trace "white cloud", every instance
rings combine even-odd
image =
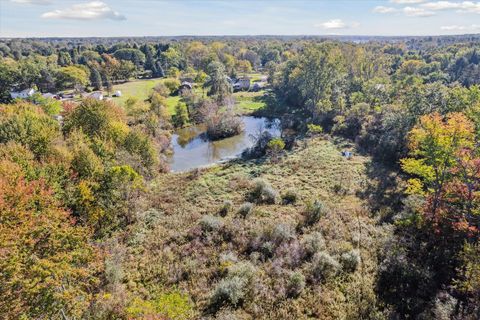
[[[472,24],[474,25],[466,26],[455,25],[443,26],[442,25],[441,30],[450,31],[473,31],[480,30],[480,25]]]
[[[456,10],[463,13],[476,13],[480,14],[480,2],[465,1],[461,2],[441,1],[435,2],[430,2],[420,5],[424,8],[430,10]]]
[[[322,23],[316,24],[313,26],[325,29],[340,29],[355,28],[359,26],[360,25],[358,22],[354,22],[350,23],[351,24],[346,23],[340,19],[333,19]]]
[[[411,17],[427,17],[435,15],[435,13],[431,11],[428,11],[422,8],[412,7],[407,7],[403,8],[403,10],[404,14]]]
[[[427,1],[425,0],[390,0],[391,3],[402,4],[416,4],[421,3]]]
[[[75,4],[68,8],[64,9],[59,9],[42,14],[42,18],[51,19],[62,19],[85,20],[96,20],[101,19],[122,20],[126,20],[126,17],[118,12],[110,8],[106,3],[99,1],[92,1],[87,3]]]
[[[26,4],[43,5],[48,5],[52,3],[52,1],[50,0],[9,0],[12,2],[22,4]]]
[[[380,6],[376,6],[373,10],[374,13],[378,13],[383,14],[393,13],[399,11],[395,8],[391,7]]]
[[[327,29],[341,29],[346,28],[346,24],[340,19],[331,19],[333,20],[326,21],[326,22],[315,25],[317,27],[321,27]]]

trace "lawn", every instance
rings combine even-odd
[[[146,100],[152,92],[153,88],[159,83],[165,81],[165,79],[146,79],[142,80],[136,80],[113,86],[113,92],[118,91],[122,92],[122,97],[113,97],[112,99],[121,106],[124,106],[125,101],[129,98],[134,97],[141,101]],[[237,92],[233,94],[236,102],[235,110],[240,114],[245,114],[252,113],[265,106],[265,103],[261,99],[265,92],[263,90],[258,92]],[[180,100],[180,96],[171,96],[167,98],[167,109],[172,116],[175,112],[175,107]],[[201,88],[195,88],[194,90],[196,94],[201,96],[203,92]],[[260,79],[261,74],[251,74],[252,78],[256,78]]]
[[[114,97],[113,101],[117,102],[119,105],[123,106],[126,100],[131,97],[134,97],[140,100],[146,100],[151,93],[153,88],[159,83],[163,81],[163,79],[150,79],[146,80],[136,80],[113,86],[113,92],[118,90],[122,92],[122,97]]]
[[[233,96],[235,99],[235,111],[240,114],[247,114],[252,113],[264,107],[265,107],[265,102],[261,100],[265,93],[265,91],[264,90],[257,92],[246,92],[242,91],[234,93]]]

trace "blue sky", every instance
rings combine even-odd
[[[348,1],[326,0],[150,0],[0,0],[0,37],[89,36],[150,36],[193,35],[325,35],[329,34],[352,35],[427,35],[480,33],[480,1],[376,0],[352,0]]]

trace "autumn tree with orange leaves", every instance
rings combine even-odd
[[[0,313],[5,319],[80,318],[91,302],[98,284],[98,274],[102,267],[99,252],[88,240],[91,236],[89,228],[75,225],[69,212],[63,209],[53,193],[42,180],[27,181],[19,165],[3,159],[0,163],[0,307]]]
[[[423,116],[417,126],[411,130],[409,137],[410,158],[401,159],[402,169],[413,176],[408,182],[407,192],[411,194],[421,194],[426,197],[425,218],[433,223],[437,231],[449,227],[467,232],[470,237],[478,232],[480,213],[480,159],[475,143],[474,124],[461,113],[452,113],[443,118],[440,114],[435,113],[430,115]]]

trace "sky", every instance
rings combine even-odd
[[[262,0],[65,0],[0,0],[0,37],[98,37],[121,36],[164,36],[187,35],[383,35],[387,36],[402,35],[439,35],[480,33],[480,1],[459,1],[455,0],[441,1],[417,0]]]

